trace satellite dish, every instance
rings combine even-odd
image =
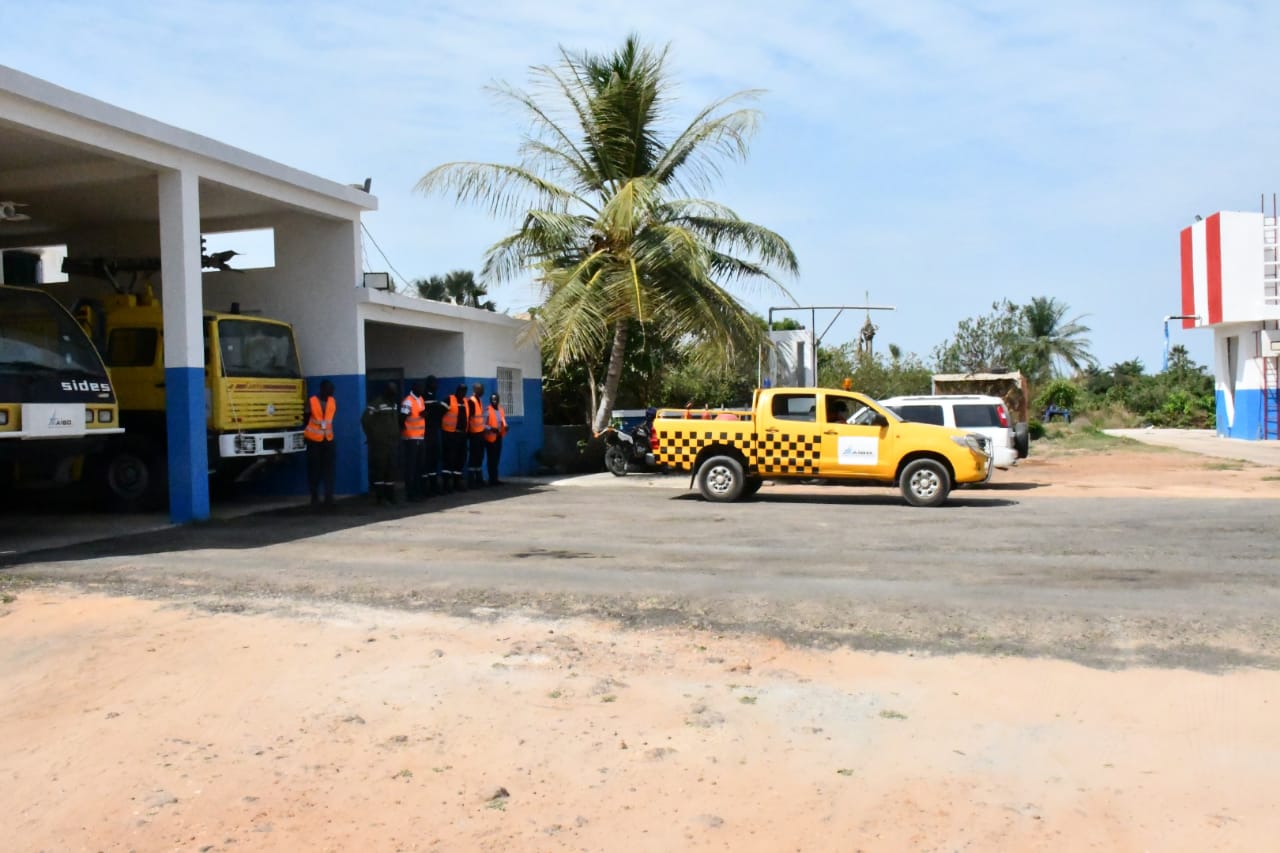
[[[29,215],[18,212],[18,208],[26,207],[26,204],[9,201],[0,201],[0,221],[7,222],[14,222],[27,221],[31,219]]]

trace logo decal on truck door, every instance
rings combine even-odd
[[[877,437],[869,436],[839,436],[838,441],[838,465],[873,466],[878,463],[878,451],[879,441]]]

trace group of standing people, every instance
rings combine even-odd
[[[484,384],[476,381],[469,396],[463,383],[444,399],[437,398],[437,377],[429,376],[423,382],[415,381],[402,399],[397,383],[388,383],[380,395],[362,414],[361,425],[367,439],[370,494],[378,504],[396,503],[396,471],[398,466],[404,485],[405,500],[412,502],[484,485],[500,486],[499,467],[503,441],[509,427],[498,393],[492,393],[484,404]],[[333,440],[333,420],[336,413],[332,383],[326,380],[309,400],[307,425],[304,431],[312,507],[333,506],[335,455]],[[324,487],[324,504],[320,503],[320,486]]]
[[[488,486],[501,486],[498,471],[504,437],[509,427],[498,394],[493,393],[484,404],[484,384],[477,382],[468,396],[466,384],[459,384],[452,394],[440,400],[435,376],[428,376],[424,382],[413,382],[408,393],[395,405],[400,390],[392,383],[387,386],[380,400],[369,406],[361,419],[369,444],[369,464],[372,494],[378,503],[395,502],[396,444],[406,500],[414,503],[433,496],[485,485],[486,466]],[[395,413],[396,433],[391,432],[389,411]]]

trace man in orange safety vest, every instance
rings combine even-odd
[[[504,410],[500,404],[499,394],[494,393],[490,397],[484,420],[485,424],[486,459],[489,486],[498,486],[502,484],[499,478],[499,463],[504,438],[508,430],[508,426]]]
[[[322,483],[324,490],[324,506],[329,509],[335,506],[334,494],[336,471],[336,453],[334,441],[334,420],[336,413],[336,402],[333,396],[334,387],[331,381],[325,380],[320,383],[318,394],[309,397],[308,410],[309,415],[303,434],[306,450],[308,478],[312,508],[320,508],[319,491]]]

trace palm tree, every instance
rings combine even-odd
[[[1064,364],[1075,373],[1094,364],[1095,360],[1089,350],[1088,334],[1091,329],[1081,323],[1082,315],[1068,321],[1064,319],[1068,311],[1068,305],[1052,297],[1035,297],[1022,308],[1022,323],[1015,337],[1014,346],[1019,362],[1034,383],[1061,376]]]
[[[555,372],[571,364],[604,365],[604,381],[591,424],[597,432],[608,424],[626,356],[630,331],[678,342],[702,341],[726,364],[743,346],[753,351],[765,333],[726,287],[755,281],[787,294],[771,270],[794,274],[799,269],[791,246],[780,235],[738,217],[731,209],[689,193],[706,189],[719,172],[719,159],[743,159],[760,117],[757,110],[738,106],[757,93],[739,92],[705,106],[682,131],[673,135],[664,132],[671,85],[665,73],[667,50],[653,51],[631,36],[619,50],[609,54],[570,53],[562,48],[559,64],[531,69],[543,99],[503,84],[495,90],[527,113],[533,127],[520,146],[521,161],[515,165],[468,162],[447,163],[428,172],[417,185],[424,192],[451,192],[458,201],[485,203],[493,214],[518,216],[520,227],[487,250],[481,278],[502,281],[532,270],[545,299],[535,315],[548,367]]]
[[[414,285],[421,298],[478,308],[496,312],[496,305],[491,301],[482,299],[487,295],[487,288],[477,282],[472,272],[465,270],[455,270],[442,277],[438,276],[415,280]]]

